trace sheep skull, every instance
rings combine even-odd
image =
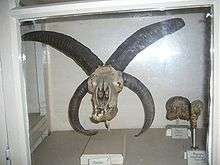
[[[112,120],[116,115],[118,111],[117,105],[119,92],[120,93],[122,91],[123,87],[123,83],[122,72],[118,71],[116,71],[113,67],[109,66],[99,66],[91,75],[88,80],[88,90],[91,95],[92,95],[92,100],[91,98],[93,108],[92,117],[91,115],[90,119],[93,123],[106,122]]]

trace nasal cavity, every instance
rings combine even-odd
[[[97,100],[100,105],[104,106],[108,103],[110,96],[110,89],[109,85],[105,82],[104,81],[96,88],[98,88],[97,91]]]

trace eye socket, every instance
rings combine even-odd
[[[105,91],[105,95],[108,95],[109,93],[109,87],[107,87]]]
[[[98,89],[98,90],[97,94],[99,99],[103,98],[104,95],[102,91]]]
[[[123,84],[119,81],[118,81],[114,83],[116,85],[114,86],[121,87],[122,85]]]
[[[107,87],[105,91],[105,98],[108,99],[109,97],[109,87]]]

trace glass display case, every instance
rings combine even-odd
[[[156,164],[193,164],[189,155],[191,150],[199,156],[204,151],[202,160],[198,160],[204,164],[207,160],[205,154],[207,150],[207,136],[209,121],[210,107],[211,43],[212,26],[211,17],[212,13],[210,7],[198,7],[196,8],[131,12],[102,14],[83,16],[74,16],[39,19],[27,22],[23,21],[21,27],[23,32],[22,39],[22,45],[26,59],[24,69],[26,74],[27,104],[30,111],[34,106],[34,92],[29,90],[29,84],[34,87],[34,82],[38,82],[31,68],[43,67],[35,64],[27,65],[37,57],[31,57],[33,52],[38,56],[47,56],[49,60],[47,73],[49,77],[48,86],[49,114],[51,135],[42,142],[32,154],[32,161],[36,164],[47,164],[53,160],[55,164],[85,164],[97,162],[107,164],[108,160],[110,164]],[[33,44],[42,43],[47,45],[46,55],[44,51],[38,52],[43,48],[35,46],[35,51],[31,50]],[[30,30],[26,30],[30,25],[35,27]],[[100,129],[100,133],[96,134],[96,129]],[[29,121],[33,120],[29,116]],[[54,156],[56,153],[59,157]]]

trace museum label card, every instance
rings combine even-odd
[[[111,165],[110,158],[106,157],[107,158],[97,158],[89,159],[89,165]]]
[[[206,152],[202,150],[194,150],[196,151],[192,150],[188,150],[187,153],[188,165],[208,165],[208,161]]]
[[[83,165],[110,165],[112,164],[123,165],[123,161],[124,159],[122,154],[83,154],[80,159],[80,164]]]
[[[173,139],[188,139],[188,129],[185,127],[186,128],[182,127],[183,128],[179,127],[175,127],[171,129],[171,134]]]

